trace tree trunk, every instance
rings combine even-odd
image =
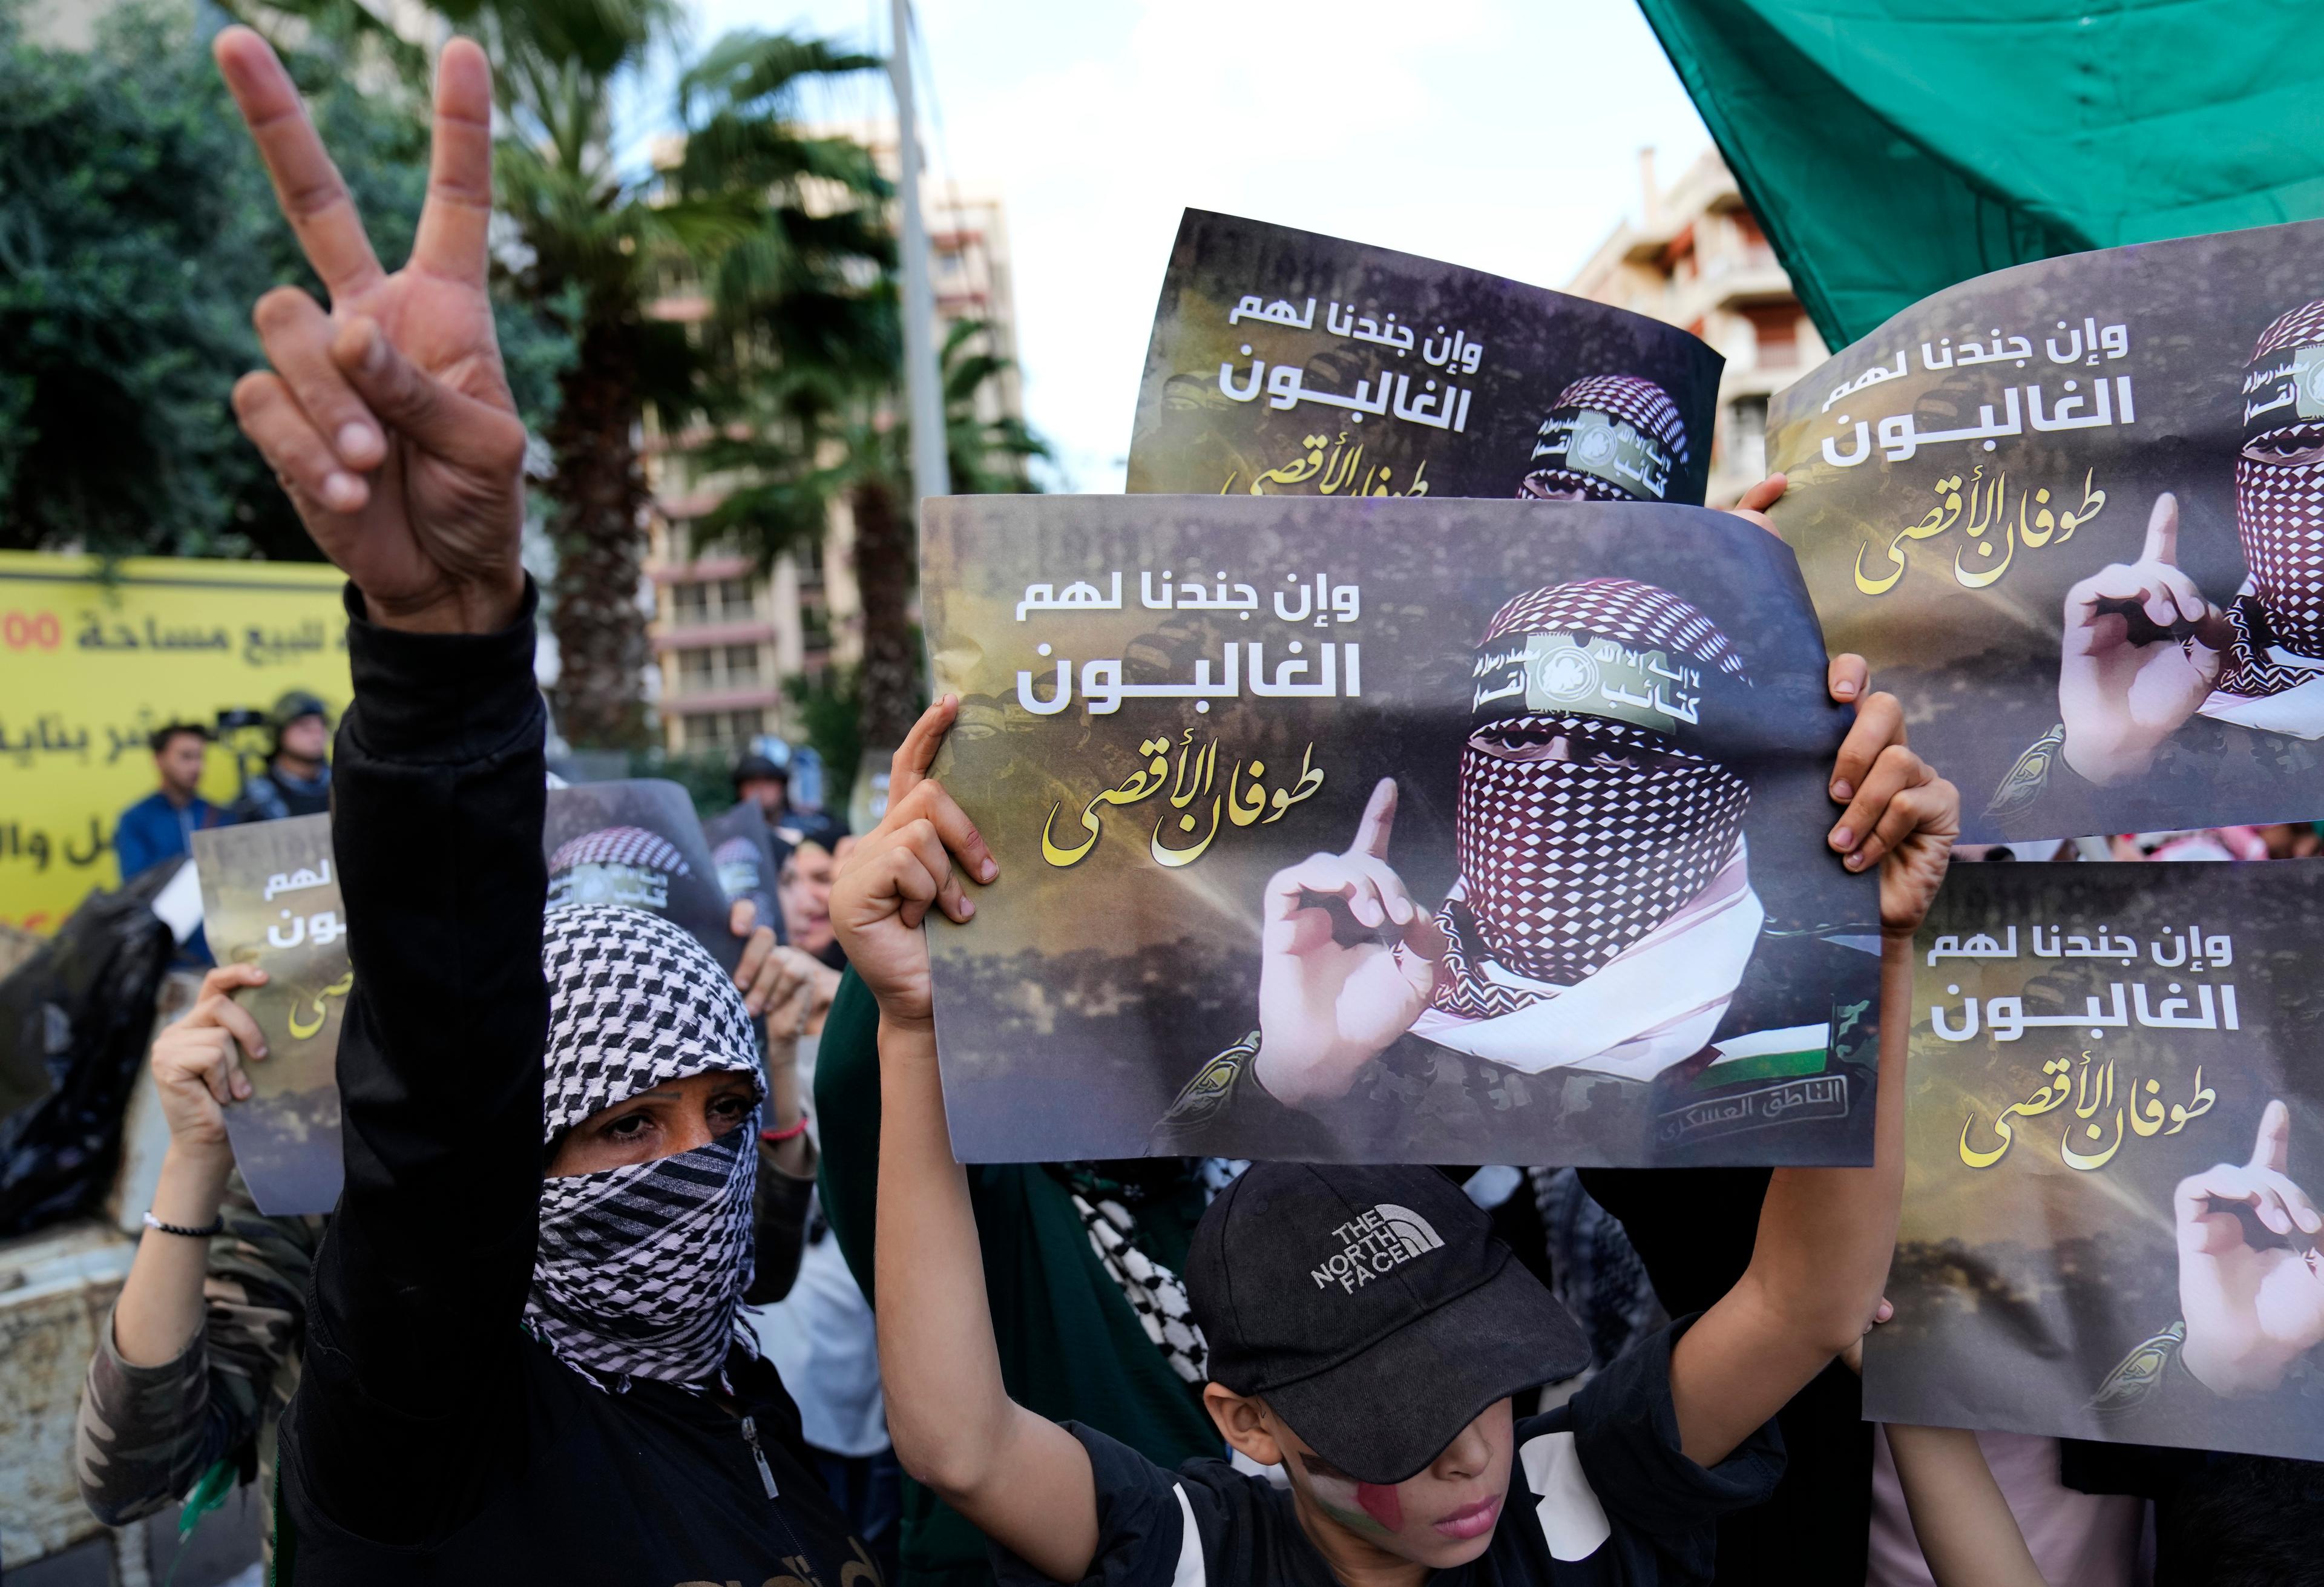
[[[561,402],[547,437],[556,462],[547,529],[558,561],[551,589],[551,627],[559,650],[559,678],[549,692],[558,730],[575,747],[620,749],[640,747],[648,742],[642,678],[649,657],[645,614],[638,602],[647,541],[642,519],[647,498],[634,439],[640,411],[636,390],[638,351],[635,328],[624,322],[590,319],[582,328],[576,363],[560,377]]]
[[[852,491],[854,528],[853,557],[863,623],[863,654],[859,692],[862,739],[867,750],[884,752],[900,744],[918,714],[922,692],[920,660],[909,614],[914,563],[912,526],[891,486],[882,480],[865,480]]]

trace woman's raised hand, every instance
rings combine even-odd
[[[316,543],[361,589],[374,621],[420,631],[484,632],[505,627],[521,604],[524,435],[503,369],[487,290],[493,110],[489,64],[473,41],[453,39],[438,57],[429,183],[411,254],[402,269],[388,274],[374,253],[352,199],[281,62],[258,33],[237,25],[217,34],[213,54],[272,175],[280,206],[329,295],[328,311],[299,289],[278,286],[253,311],[271,369],[244,375],[233,392],[237,420],[276,472]]]

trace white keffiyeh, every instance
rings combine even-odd
[[[561,1361],[618,1388],[637,1376],[696,1387],[715,1379],[730,1348],[756,1349],[740,1312],[753,1266],[754,1117],[709,1145],[645,1163],[543,1180],[540,1235],[525,1323]],[[748,1074],[762,1101],[765,1084],[745,1009],[724,971],[691,936],[658,915],[617,906],[553,909],[545,919],[543,959],[552,999],[545,1078],[543,1144],[599,1112],[669,1081],[718,1069]]]

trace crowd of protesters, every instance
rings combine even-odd
[[[932,706],[894,758],[886,811],[868,834],[793,806],[781,761],[751,755],[708,835],[746,947],[734,973],[660,917],[613,904],[543,909],[544,715],[530,668],[536,592],[519,562],[524,451],[484,307],[492,97],[483,53],[456,40],[441,53],[431,192],[407,269],[384,272],[283,69],[254,32],[232,28],[216,51],[332,306],[283,288],[260,305],[269,368],[237,387],[236,411],[347,586],[354,699],[336,730],[310,697],[278,708],[272,760],[229,812],[198,797],[204,730],[174,724],[153,735],[160,790],[124,814],[116,837],[125,875],[180,853],[205,826],[329,809],[357,977],[339,1047],[346,1189],[330,1218],[263,1218],[238,1186],[224,1127],[266,1044],[235,996],[264,973],[221,967],[152,1054],[171,1139],[137,1255],[86,1381],[78,1474],[98,1517],[118,1525],[207,1484],[260,1483],[274,1582],[551,1581],[863,1587],[867,1584],[1596,1582],[2086,1584],[2319,1581],[2319,1467],[1864,1424],[1853,1359],[1878,1323],[1902,1196],[1903,1020],[1883,1025],[1872,1167],[1602,1171],[1260,1164],[1199,1158],[963,1167],[953,1159],[935,1053],[925,918],[971,923],[978,892],[1010,881],[931,769],[957,702]],[[2158,860],[2314,854],[2318,832],[2293,826],[2086,839],[2052,854],[1958,847],[1959,796],[1907,743],[1902,710],[1847,656],[1829,681],[1856,719],[1834,769],[1833,862],[1879,874],[1886,998],[1909,997],[1912,938],[1950,863],[2056,857]],[[1318,1239],[1370,1241],[1397,1280],[1343,1289],[1308,1281]]]

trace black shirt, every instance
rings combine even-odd
[[[1691,1318],[1638,1342],[1563,1407],[1517,1422],[1509,1493],[1488,1552],[1471,1564],[1432,1575],[1438,1587],[1631,1587],[1708,1582],[1712,1568],[1717,1517],[1759,1501],[1771,1490],[1784,1464],[1781,1439],[1770,1423],[1716,1466],[1706,1470],[1683,1454],[1669,1383],[1669,1348]],[[1102,1587],[1242,1587],[1242,1583],[1334,1587],[1334,1577],[1301,1530],[1289,1492],[1215,1459],[1189,1461],[1175,1476],[1100,1432],[1067,1423],[1091,1455],[1102,1540],[1085,1582]],[[1050,1580],[996,1545],[995,1572],[1003,1587],[1038,1587]]]
[[[865,1587],[880,1580],[815,1479],[788,1395],[765,1364],[731,1356],[732,1407],[659,1382],[613,1393],[561,1365],[521,1329],[538,1235],[548,992],[540,958],[545,895],[543,713],[532,674],[532,599],[509,630],[485,636],[416,635],[374,628],[351,588],[348,639],[356,697],[339,730],[334,836],[355,977],[337,1056],[346,1181],[314,1265],[304,1377],[282,1422],[276,1581],[282,1583],[583,1582],[639,1587],[726,1581]]]

